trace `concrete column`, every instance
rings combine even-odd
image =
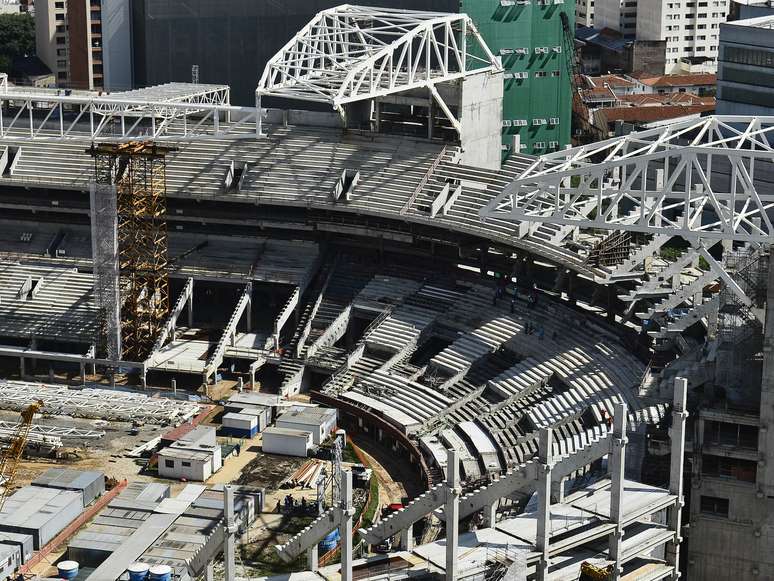
[[[194,313],[193,308],[193,297],[194,287],[192,283],[191,291],[188,297],[187,302],[187,313],[188,327],[191,328],[193,327],[193,317]]]
[[[235,534],[237,529],[234,518],[234,490],[229,484],[224,487],[224,509],[226,525],[224,544],[224,581],[234,581],[235,577]]]
[[[538,501],[538,512],[536,542],[536,550],[541,553],[540,559],[536,566],[536,581],[546,581],[548,577],[549,559],[550,512],[553,453],[552,428],[544,428],[540,430],[538,458],[540,463],[538,470],[538,483],[537,487]]]
[[[20,376],[23,380],[26,374],[25,363],[25,359],[24,357],[20,357]]]
[[[37,338],[33,337],[30,340],[30,349],[33,350],[37,350],[38,346]],[[35,373],[37,365],[37,360],[33,358],[30,359],[30,364],[32,371],[33,375]]]
[[[681,535],[681,510],[684,505],[683,490],[683,477],[685,446],[685,425],[688,414],[686,410],[687,396],[687,382],[685,378],[677,377],[675,381],[675,390],[672,417],[671,440],[671,456],[669,490],[671,494],[676,495],[677,499],[674,506],[668,510],[668,524],[670,529],[674,534],[673,540],[666,544],[666,562],[674,567],[672,575],[672,580],[680,578],[679,565],[679,551],[682,540]]]
[[[252,312],[251,314],[252,306],[252,299],[250,298],[247,302],[245,309],[245,320],[246,328],[247,332],[251,332],[252,328]]]
[[[433,123],[434,109],[433,98],[430,94],[428,101],[428,139],[433,139]]]
[[[177,387],[176,386],[176,379],[174,378],[172,378],[171,383],[171,387],[174,395],[176,396]]]
[[[552,480],[551,487],[551,503],[560,503],[564,501],[564,485],[566,479],[562,478],[556,481]]]
[[[352,563],[353,561],[353,534],[352,530],[354,509],[352,503],[352,474],[350,469],[342,472],[342,498],[341,502],[342,518],[339,532],[341,540],[341,563],[340,572],[342,581],[352,581],[353,577]]]
[[[625,453],[627,440],[626,432],[627,409],[625,404],[617,403],[614,408],[613,448],[610,460],[611,486],[610,511],[610,519],[616,526],[609,538],[609,552],[611,560],[615,561],[613,576],[614,581],[619,580],[623,569],[620,560],[622,556],[621,545],[624,533],[623,528],[623,503],[624,485]]]
[[[242,393],[244,389],[244,381],[242,376],[241,375],[238,379],[238,383],[237,387],[238,393]]]
[[[487,247],[483,247],[479,249],[479,262],[480,274],[481,278],[485,278],[487,275],[487,263],[486,259],[488,251]]]
[[[494,501],[483,509],[483,526],[487,528],[494,527],[496,523],[496,512],[498,504],[498,501]]]
[[[84,362],[80,362],[80,376],[81,384],[84,385],[86,384],[86,367]]]
[[[460,485],[460,471],[458,453],[450,448],[447,452],[447,479],[446,483],[447,491],[445,507],[446,527],[446,581],[455,581],[457,574],[457,560],[459,536],[459,497],[461,492]]]
[[[214,581],[214,564],[213,562],[209,562],[206,567],[205,580],[208,581]]]
[[[615,301],[616,297],[615,294],[614,285],[611,284],[606,286],[607,292],[607,302],[606,317],[609,322],[614,323],[615,321]]]
[[[414,546],[413,524],[401,531],[400,540],[400,549],[406,551],[412,551]]]
[[[568,301],[571,305],[576,303],[576,298],[575,294],[577,283],[577,272],[568,270],[567,275],[567,289]]]
[[[144,368],[141,372],[140,376],[141,382],[141,386],[143,389],[147,389],[147,374]]]
[[[374,107],[375,129],[375,133],[379,133],[381,129],[381,104],[379,99],[374,99]]]
[[[319,544],[314,544],[307,552],[307,559],[308,561],[307,566],[309,571],[315,572],[319,569]]]
[[[256,137],[260,137],[263,136],[262,125],[262,117],[261,100],[261,96],[257,94],[256,97]]]

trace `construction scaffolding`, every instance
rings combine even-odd
[[[117,144],[93,144],[89,151],[95,161],[95,184],[93,188],[93,229],[95,260],[95,291],[102,324],[100,333],[107,358],[141,361],[148,356],[169,312],[168,253],[166,210],[165,156],[171,150],[151,143],[130,142]],[[118,309],[114,288],[116,259],[111,257],[117,257],[118,279]],[[110,212],[115,207],[115,220],[110,220]],[[110,240],[116,240],[117,248],[111,248]],[[115,310],[120,310],[120,316],[116,316]]]

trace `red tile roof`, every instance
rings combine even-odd
[[[695,74],[676,74],[651,77],[641,77],[637,80],[646,85],[652,87],[678,87],[697,86],[716,85],[716,75],[708,73],[697,73]]]

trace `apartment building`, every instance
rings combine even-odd
[[[104,88],[104,79],[102,43],[102,9],[103,0],[39,0],[36,4],[36,45],[38,56],[55,74],[58,87],[88,90],[100,90]]]
[[[624,38],[633,39],[636,37],[637,29],[637,12],[638,0],[595,0],[594,15],[594,27],[601,30],[608,29],[619,32]]]
[[[594,26],[594,14],[595,0],[576,0],[575,8],[576,12],[576,17],[575,21],[577,26],[592,27]]]
[[[715,72],[717,67],[720,24],[727,19],[730,0],[596,0],[595,13],[595,28],[609,28],[618,31],[627,38],[635,38],[640,41],[666,41],[664,73],[697,72]]]
[[[716,72],[717,66],[720,24],[726,21],[729,9],[729,0],[639,0],[636,36],[643,40],[666,40],[666,60],[665,73],[690,72]]]

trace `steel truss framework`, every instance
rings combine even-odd
[[[109,95],[81,92],[66,93],[54,90],[9,87],[0,77],[0,137],[18,142],[38,140],[88,139],[92,141],[169,140],[219,138],[226,136],[255,137],[258,125],[258,109],[251,107],[236,107],[229,104],[229,87],[217,85],[188,85],[175,83]]]
[[[91,388],[74,391],[65,386],[57,386],[17,381],[1,380],[0,385],[0,404],[3,409],[20,411],[39,399],[44,402],[43,412],[56,415],[71,415],[75,417],[124,421],[140,421],[163,425],[185,421],[195,416],[199,411],[199,405],[188,402],[148,396],[136,393],[105,389]]]
[[[258,100],[264,95],[328,103],[343,114],[343,104],[376,98],[414,89],[428,88],[447,116],[452,115],[435,88],[436,84],[462,78],[472,73],[500,69],[499,60],[492,54],[468,15],[375,8],[347,5],[342,5],[319,13],[267,63],[256,92]]]
[[[121,313],[120,356],[135,361],[143,361],[149,354],[164,325],[169,308],[166,207],[165,163],[166,148],[144,143],[129,143],[118,145],[96,145],[89,149],[95,160],[95,180],[98,185],[115,185],[106,192],[116,192],[116,203],[120,309]],[[98,304],[114,300],[112,296],[102,300],[98,299]],[[104,329],[109,338],[114,332],[110,329]]]
[[[703,239],[719,239],[769,243],[774,235],[771,212],[774,205],[774,189],[770,180],[774,150],[774,117],[715,116],[682,122],[541,156],[481,211],[482,217],[573,225],[583,228],[636,231],[682,237],[693,242]]]

